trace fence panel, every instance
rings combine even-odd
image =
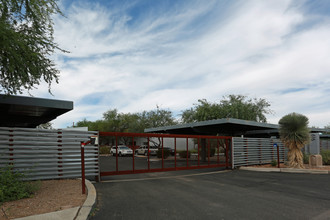
[[[14,170],[20,171],[25,173],[27,179],[31,180],[44,179],[60,179],[81,177],[81,160],[80,143],[88,141],[90,136],[98,136],[98,132],[73,130],[53,130],[41,129],[19,128],[14,128],[0,127],[0,168],[6,167],[7,165],[11,165]],[[85,146],[85,170],[86,176],[99,176],[99,146],[90,144]]]
[[[320,151],[323,150],[330,150],[330,140],[320,140]]]
[[[276,143],[279,150],[280,162],[284,162],[286,160],[287,150],[279,139],[255,138],[247,138],[233,137],[233,141],[232,168],[243,166],[252,165],[265,164],[269,163],[274,160],[278,161],[277,160],[277,150],[275,146],[274,148],[274,143]]]

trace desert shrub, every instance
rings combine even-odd
[[[180,151],[179,154],[180,158],[187,158],[187,154],[188,152],[188,157],[189,159],[191,154],[190,151],[186,152],[188,151]]]
[[[323,165],[330,165],[330,150],[322,150],[320,154],[321,154],[322,158]]]
[[[40,188],[40,182],[32,182],[22,181],[25,176],[24,174],[13,170],[11,166],[7,166],[5,167],[0,169],[0,203],[6,202],[9,201],[18,200],[24,198],[28,198]]]
[[[192,153],[198,153],[198,149],[193,149],[189,151]]]
[[[110,147],[105,145],[101,146],[100,145],[99,153],[102,154],[110,154]]]
[[[309,164],[309,158],[310,154],[303,152],[303,163],[305,164]]]
[[[276,160],[272,160],[271,162],[271,166],[275,166],[273,167],[277,166],[277,161]]]
[[[163,149],[163,157],[164,159],[168,158],[170,154],[170,150],[168,149]],[[157,157],[160,158],[162,158],[162,149],[160,149],[162,148],[158,149],[157,153]]]

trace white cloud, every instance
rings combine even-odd
[[[330,102],[327,76],[330,68],[330,38],[329,24],[326,19],[316,25],[298,28],[312,19],[298,7],[292,7],[292,1],[242,1],[227,7],[217,1],[201,4],[195,2],[175,10],[149,11],[137,18],[127,12],[134,4],[110,8],[91,3],[87,4],[75,3],[66,10],[67,18],[56,17],[56,39],[62,48],[72,51],[64,56],[60,55],[56,58],[61,70],[60,84],[53,86],[55,98],[75,101],[75,110],[54,121],[56,126],[63,126],[85,118],[92,120],[101,118],[104,111],[116,107],[119,111],[130,112],[153,109],[157,105],[177,112],[190,107],[199,99],[204,98],[213,101],[221,99],[223,95],[239,93],[253,97],[264,98],[272,103],[271,108],[277,113],[269,116],[270,122],[277,123],[280,117],[294,111],[306,114],[310,119],[311,125],[324,126],[330,122],[329,112]],[[48,96],[46,87],[41,86],[39,90],[31,92],[39,96]]]

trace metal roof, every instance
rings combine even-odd
[[[265,133],[269,132],[271,135],[278,132],[279,125],[244,120],[231,118],[226,118],[222,119],[212,120],[192,123],[169,126],[154,128],[149,128],[145,129],[145,132],[157,133],[190,134],[202,134],[215,135],[217,134],[234,136],[243,135],[247,133],[252,131]]]
[[[58,100],[32,97],[18,96],[0,95],[0,127],[23,127],[32,128],[44,123],[46,123],[73,109],[73,102],[71,101]]]
[[[279,125],[245,120],[230,118],[226,118],[222,119],[212,120],[185,124],[180,124],[171,126],[167,126],[154,128],[148,128],[143,131],[150,133],[159,133],[182,134],[208,135],[216,135],[241,136],[241,135],[253,137],[264,137],[279,136]],[[311,128],[311,132],[325,132],[326,129],[315,128]]]

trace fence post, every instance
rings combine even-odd
[[[226,145],[225,153],[225,157],[226,157],[225,161],[226,165],[226,169],[228,169],[229,166],[228,161],[228,155],[229,147],[229,143],[228,139],[225,139],[225,147]]]
[[[177,151],[176,150],[176,137],[174,137],[174,153],[175,167],[176,170],[177,166],[177,160],[176,155]]]
[[[278,168],[280,168],[280,163],[279,150],[279,145],[277,145],[277,158],[278,164]]]
[[[81,164],[82,180],[82,194],[86,194],[85,187],[85,164],[84,153],[84,149],[85,143],[83,142],[81,142]]]

